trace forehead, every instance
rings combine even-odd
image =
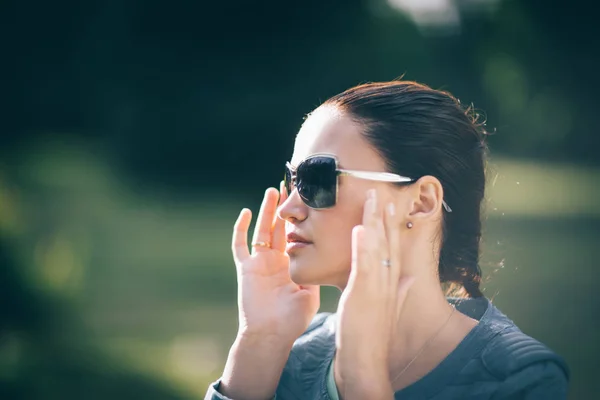
[[[296,138],[291,164],[295,166],[304,159],[311,155],[318,153],[327,153],[335,155],[344,168],[378,168],[380,163],[379,157],[364,138],[361,133],[362,126],[333,107],[327,107],[320,107],[310,114],[302,126]]]

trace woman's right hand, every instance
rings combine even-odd
[[[247,209],[242,210],[235,224],[232,242],[232,250],[237,272],[238,290],[239,327],[238,336],[266,336],[291,345],[306,329],[319,308],[319,286],[302,286],[292,282],[289,271],[289,258],[285,251],[286,244],[285,221],[277,216],[278,196],[280,205],[288,198],[283,181],[280,186],[280,197],[274,188],[267,189],[260,209],[253,237],[252,253],[249,250],[247,241],[248,231],[252,217],[251,211]],[[255,245],[260,242],[271,245],[267,246]]]
[[[294,342],[306,329],[319,308],[319,286],[301,286],[294,283],[291,279],[289,271],[289,258],[286,252],[285,221],[277,217],[277,191],[270,187],[265,193],[255,229],[253,243],[261,242],[270,243],[270,246],[254,246],[251,254],[248,249],[247,236],[251,220],[251,212],[247,209],[242,210],[235,224],[232,247],[237,272],[238,288],[239,329],[235,342],[231,348],[218,391],[229,398],[249,400],[272,398],[275,393],[280,377]],[[283,203],[287,197],[282,183],[279,204]]]

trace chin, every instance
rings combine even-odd
[[[290,276],[293,282],[299,285],[319,285],[338,286],[338,282],[341,275],[344,275],[346,280],[349,272],[348,270],[340,271],[333,271],[326,267],[333,264],[326,262],[322,260],[318,260],[312,257],[290,256]]]
[[[290,274],[292,281],[299,285],[309,285],[320,284],[315,280],[318,280],[318,272],[315,267],[316,264],[314,263],[307,262],[300,257],[290,257]]]

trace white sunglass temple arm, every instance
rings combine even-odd
[[[356,177],[362,179],[378,181],[387,182],[394,182],[398,183],[403,182],[412,182],[413,179],[396,174],[392,173],[384,172],[358,171],[355,170],[337,169],[340,175],[344,175]],[[452,210],[447,204],[444,199],[442,202],[443,206],[447,212],[452,212]]]

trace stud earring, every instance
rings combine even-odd
[[[409,221],[406,225],[408,229],[411,229],[413,227],[413,223]]]

